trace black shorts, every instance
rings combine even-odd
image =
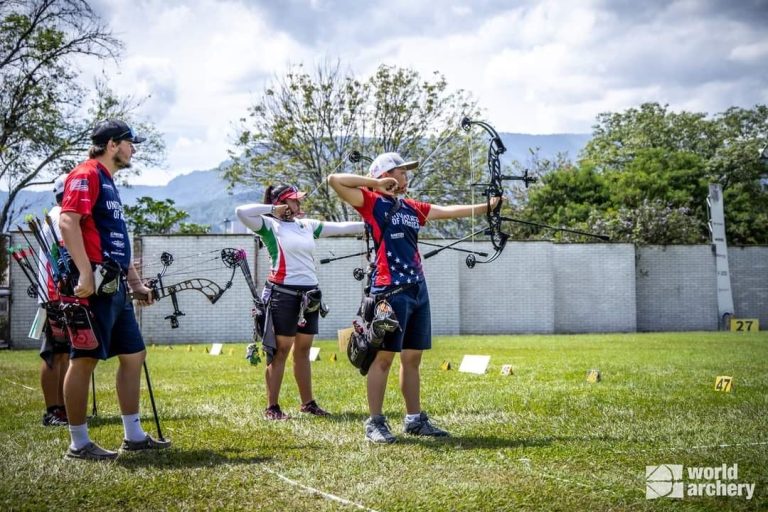
[[[269,303],[270,312],[272,319],[275,334],[279,336],[293,337],[297,333],[316,335],[319,331],[319,310],[311,313],[305,312],[304,317],[307,323],[303,326],[299,326],[298,323],[301,300],[301,296],[288,293],[283,293],[272,287]],[[285,288],[297,291],[308,291],[316,288],[316,286],[296,286],[280,285],[281,288]]]

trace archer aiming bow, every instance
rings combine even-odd
[[[366,250],[359,252],[336,257],[324,258],[320,260],[320,264],[324,264],[343,259],[365,255],[369,265],[365,268],[357,267],[353,270],[353,276],[356,280],[361,281],[369,275],[372,269],[372,265],[370,255],[374,249],[371,240],[370,228],[366,225],[365,236]],[[459,248],[453,246],[465,240],[470,237],[466,237],[461,240],[457,241],[445,246],[419,240],[419,244],[441,248],[435,252],[439,252],[445,249],[450,249],[459,252],[470,253],[469,256],[476,256],[487,257],[489,253]],[[354,163],[364,162],[369,164],[373,162],[372,158],[361,154],[358,150],[354,150],[349,153],[348,158],[349,162]],[[390,217],[394,215],[395,211],[387,212]],[[400,204],[396,201],[395,205]]]

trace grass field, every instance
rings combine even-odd
[[[69,437],[65,429],[41,427],[42,399],[38,383],[39,359],[35,351],[3,351],[0,359],[0,510],[358,510],[404,511],[425,510],[768,510],[768,333],[698,333],[555,336],[438,337],[422,363],[423,404],[435,421],[454,435],[446,440],[403,438],[402,428],[403,405],[397,382],[396,361],[384,407],[399,443],[385,447],[364,442],[362,425],[366,415],[364,380],[340,353],[337,363],[327,357],[336,351],[336,341],[319,341],[321,360],[312,364],[317,402],[336,414],[328,419],[298,414],[298,395],[291,374],[286,375],[280,405],[294,417],[285,423],[262,420],[265,403],[263,365],[252,368],[244,358],[244,345],[226,345],[220,357],[207,355],[203,346],[150,347],[148,361],[164,434],[175,443],[170,451],[147,454],[122,454],[116,462],[106,464],[63,460]],[[698,497],[646,499],[646,465],[681,464],[687,467],[738,465],[738,483],[755,483],[754,497]],[[92,438],[106,448],[116,449],[123,436],[114,390],[115,360],[97,367],[98,414],[89,425]],[[492,355],[488,374],[476,375],[456,372],[463,353]],[[734,376],[732,393],[714,391],[717,375]],[[142,397],[144,428],[155,433],[147,392]],[[590,368],[600,368],[603,381],[592,385],[584,380]],[[501,364],[513,364],[514,376],[500,376]],[[439,369],[445,359],[454,365],[450,371]]]

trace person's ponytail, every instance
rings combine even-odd
[[[274,185],[270,185],[265,189],[264,194],[263,204],[272,204],[272,194],[274,189]]]

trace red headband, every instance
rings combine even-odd
[[[298,200],[302,198],[305,194],[301,192],[294,186],[290,186],[285,190],[280,193],[272,202],[272,204],[277,204],[286,200],[287,199],[294,199]]]

